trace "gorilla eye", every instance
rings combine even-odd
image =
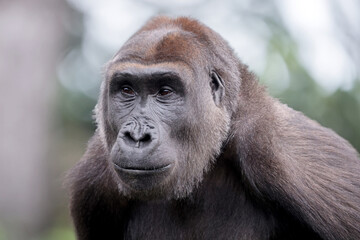
[[[132,96],[136,95],[135,94],[134,90],[133,90],[129,87],[124,87],[121,89],[121,93],[125,95]]]
[[[173,93],[172,90],[171,90],[167,88],[163,88],[159,90],[158,95],[161,96],[165,96],[170,94]]]

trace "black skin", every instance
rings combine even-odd
[[[136,73],[126,72],[116,73],[110,84],[110,98],[109,109],[115,130],[118,133],[116,142],[112,148],[110,154],[110,159],[114,166],[117,173],[124,183],[140,192],[150,192],[168,178],[175,166],[177,158],[176,151],[172,150],[172,139],[170,136],[171,126],[179,126],[183,120],[181,117],[186,112],[185,103],[185,87],[176,73],[156,68],[148,68],[145,73],[140,70],[136,70]]]
[[[329,129],[325,128],[269,96],[253,74],[237,58],[225,41],[213,31],[195,20],[184,18],[172,19],[165,17],[158,17],[151,20],[128,41],[108,64],[96,112],[97,128],[82,159],[69,173],[70,207],[78,239],[82,240],[99,239],[360,239],[360,161],[357,153],[348,142]]]

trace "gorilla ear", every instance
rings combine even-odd
[[[225,91],[223,80],[221,78],[215,71],[212,71],[211,74],[211,80],[210,84],[212,91],[213,98],[216,105],[218,106],[221,104]]]

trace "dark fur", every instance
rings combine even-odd
[[[350,144],[329,129],[325,128],[267,95],[266,91],[259,85],[255,76],[238,60],[229,46],[218,34],[194,20],[186,18],[170,19],[162,16],[150,21],[129,40],[109,64],[96,112],[98,129],[90,141],[85,155],[69,174],[71,194],[71,212],[79,239],[241,239],[360,239],[360,161],[357,153]],[[157,64],[161,66],[176,61],[180,69],[182,65],[190,66],[195,80],[189,83],[189,92],[196,91],[192,94],[190,114],[197,114],[195,118],[190,116],[182,129],[172,130],[176,133],[173,137],[187,158],[178,160],[181,167],[174,170],[172,179],[161,188],[147,193],[130,191],[123,185],[109,160],[111,149],[116,139],[108,104],[109,78],[112,71],[121,67]],[[199,101],[210,89],[204,82],[208,73],[213,70],[224,80],[225,93],[219,106]],[[208,116],[209,111],[214,111],[213,116]]]

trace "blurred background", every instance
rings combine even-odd
[[[151,17],[160,14],[175,16],[190,16],[200,20],[221,34],[235,50],[241,60],[248,65],[259,76],[259,80],[268,87],[269,92],[283,102],[332,129],[349,141],[359,152],[360,143],[360,2],[356,0],[295,0],[279,1],[240,0],[105,0],[0,0],[0,240],[38,239],[43,240],[66,240],[75,239],[67,206],[67,196],[62,184],[65,172],[79,160],[95,127],[92,118],[92,111],[97,99],[104,65],[128,38]]]

